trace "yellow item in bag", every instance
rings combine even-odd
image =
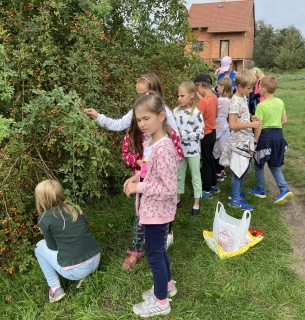
[[[246,238],[245,245],[241,247],[238,251],[232,252],[228,252],[224,251],[220,245],[216,241],[213,237],[213,232],[207,231],[208,230],[203,230],[203,236],[209,248],[213,250],[219,257],[221,259],[229,258],[238,255],[242,254],[248,250],[251,247],[262,241],[264,237],[261,232],[254,232],[250,233],[251,230],[248,231]],[[255,236],[251,234],[257,234]],[[257,230],[252,230],[255,231]]]

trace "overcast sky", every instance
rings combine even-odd
[[[255,0],[255,20],[264,20],[266,24],[271,24],[275,29],[279,29],[293,25],[300,30],[305,39],[305,0],[291,0],[287,1],[283,0]],[[186,0],[187,8],[190,9],[192,3],[201,3],[222,2],[219,0]],[[236,18],[238,19],[238,15]]]

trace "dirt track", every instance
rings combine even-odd
[[[305,205],[298,196],[300,194],[300,190],[292,185],[289,185],[290,190],[294,193],[295,197],[289,201],[286,205],[279,207],[282,217],[287,226],[292,230],[293,234],[292,242],[293,246],[293,256],[297,257],[301,259],[301,261],[293,262],[292,267],[301,277],[305,278],[305,244],[304,240],[305,224]],[[279,195],[279,190],[275,181],[269,169],[265,170],[265,177],[267,186],[271,192],[271,196],[275,199]]]

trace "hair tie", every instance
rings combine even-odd
[[[150,80],[143,76],[139,78],[142,78],[148,82],[150,84],[151,83]]]
[[[149,92],[146,92],[145,95],[149,95]]]

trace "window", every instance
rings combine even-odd
[[[204,41],[200,41],[193,43],[192,47],[194,49],[192,50],[199,51],[203,51],[204,45]]]
[[[220,58],[224,57],[225,56],[229,56],[229,40],[220,40]]]

